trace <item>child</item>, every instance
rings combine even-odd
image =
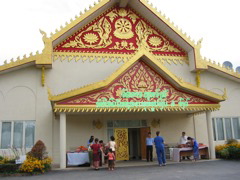
[[[110,147],[108,154],[104,156],[108,156],[108,170],[114,170],[114,162],[115,156],[111,148]]]
[[[104,151],[104,164],[108,164],[108,156],[107,156],[109,151],[109,147],[107,146],[105,146]]]

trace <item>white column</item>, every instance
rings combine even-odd
[[[66,113],[61,112],[60,115],[60,168],[62,169],[66,168]]]
[[[212,124],[211,111],[206,111],[206,113],[207,127],[208,133],[209,147],[210,153],[210,157],[211,159],[215,159],[216,158],[215,151],[215,145],[213,137],[213,128]]]

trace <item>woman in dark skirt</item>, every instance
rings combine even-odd
[[[93,151],[93,165],[95,169],[95,170],[99,170],[99,160],[100,162],[99,152],[101,152],[101,147],[99,143],[98,144],[99,141],[97,137],[95,140],[95,145],[94,143],[91,147]]]

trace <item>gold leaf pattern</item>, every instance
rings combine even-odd
[[[132,9],[128,8],[118,8],[114,7],[80,30],[63,42],[56,46],[54,50],[56,52],[72,52],[97,53],[124,54],[133,54],[138,49],[143,46],[155,55],[176,56],[186,57],[187,53],[180,48],[175,44],[165,35],[160,31],[155,29],[152,25],[142,18],[135,13]]]
[[[155,47],[160,45],[162,42],[162,41],[159,37],[155,36],[154,36],[150,38],[149,37],[149,42],[152,46],[156,46]]]
[[[115,27],[116,31],[115,29],[114,34],[117,38],[124,39],[129,39],[133,37],[134,35],[134,33],[132,31],[132,26],[130,21],[124,18],[122,18],[118,19],[115,23]]]
[[[129,160],[128,142],[128,130],[124,128],[116,128],[114,134],[114,135],[116,139],[117,148],[116,149],[116,159],[119,160]]]
[[[84,40],[90,44],[92,44],[96,42],[98,42],[96,41],[100,38],[96,37],[98,36],[92,33],[88,33],[86,34],[85,34],[83,38],[84,38]]]
[[[212,103],[209,101],[177,90],[170,84],[165,80],[156,72],[142,61],[139,61],[120,77],[116,79],[113,83],[106,88],[100,91],[90,94],[83,96],[77,97],[67,100],[61,102],[58,104],[73,105],[95,105],[98,99],[102,98],[106,98],[108,100],[111,98],[120,99],[123,103],[124,101],[135,102],[143,102],[147,99],[140,98],[134,97],[136,98],[124,98],[120,97],[120,93],[123,88],[125,88],[132,92],[156,92],[157,89],[160,89],[160,91],[168,90],[167,100],[169,103],[173,101],[178,102],[180,101],[180,98],[185,98],[183,99],[189,98],[188,104],[195,104]],[[156,101],[156,99],[152,99],[149,101]]]

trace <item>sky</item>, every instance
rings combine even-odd
[[[187,0],[149,0],[157,9],[165,14],[172,21],[192,38],[195,42],[202,38],[203,38],[201,53],[203,57],[222,63],[226,61],[232,62],[234,68],[240,65],[240,55],[239,50],[240,34],[240,23],[238,18],[240,17],[240,0],[203,0],[199,1]],[[25,54],[29,54],[37,51],[41,52],[43,48],[42,36],[39,31],[40,28],[50,36],[50,32],[53,32],[61,26],[65,26],[65,22],[68,22],[86,8],[88,9],[89,5],[93,5],[94,0],[4,0],[0,0],[0,57],[0,66],[6,60],[10,61],[11,57],[15,59],[19,56],[21,57]]]

